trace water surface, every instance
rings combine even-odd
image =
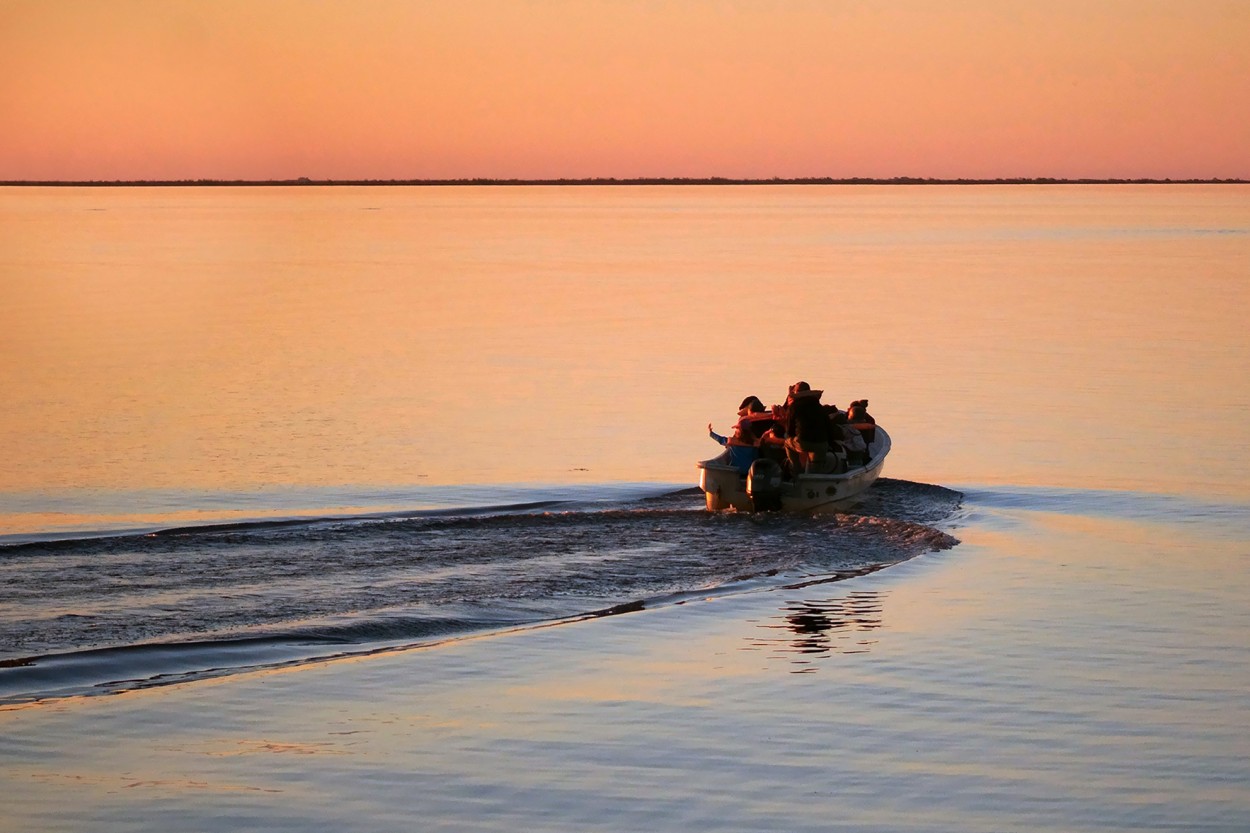
[[[421,823],[439,830],[819,830],[1242,831],[1249,813],[1247,561],[1250,557],[1249,190],[1246,186],[819,187],[0,189],[0,448],[0,780],[16,830],[389,830]],[[717,453],[704,426],[726,429],[745,394],[775,402],[801,377],[841,405],[863,397],[895,441],[883,480],[853,512],[826,520],[705,514],[691,491],[695,461]]]
[[[10,188],[0,191],[0,374],[6,398],[0,428],[9,463],[0,474],[4,533],[109,522],[111,515],[272,509],[275,491],[321,489],[302,509],[360,508],[358,492],[467,484],[690,483],[692,461],[711,455],[704,425],[728,428],[736,404],[749,392],[771,404],[798,378],[807,379],[837,405],[864,397],[898,440],[890,469],[918,482],[1030,484],[1245,497],[1250,405],[1244,370],[1250,358],[1242,323],[1250,309],[1250,190],[1245,186],[758,187],[203,188],[71,189]]]

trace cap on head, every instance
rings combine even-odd
[[[751,396],[744,398],[737,413],[744,415],[748,413],[760,413],[766,410],[762,402],[757,396]]]

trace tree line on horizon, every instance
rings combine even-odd
[[[696,177],[492,178],[394,179],[313,179],[309,178],[258,180],[236,179],[124,180],[22,180],[0,181],[0,186],[67,186],[76,187],[141,186],[462,186],[555,185],[565,186],[588,185],[769,185],[784,184],[807,185],[954,185],[1143,184],[1248,184],[1250,180],[1235,178],[1183,179],[1161,178],[1071,178],[1049,177],[975,178],[900,177],[886,178],[860,177],[841,178],[829,177],[784,177],[762,178]]]

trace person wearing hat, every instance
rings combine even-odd
[[[787,401],[786,434],[785,447],[794,475],[806,472],[826,472],[830,440],[830,426],[828,417],[820,403],[821,390],[812,390],[808,383],[801,381],[792,386]]]
[[[740,417],[755,413],[763,413],[766,409],[762,402],[757,396],[752,395],[744,398],[741,403],[738,412]]]

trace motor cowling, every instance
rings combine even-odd
[[[752,463],[747,475],[746,491],[754,512],[781,510],[782,479],[783,473],[780,464],[773,460],[761,458]]]

